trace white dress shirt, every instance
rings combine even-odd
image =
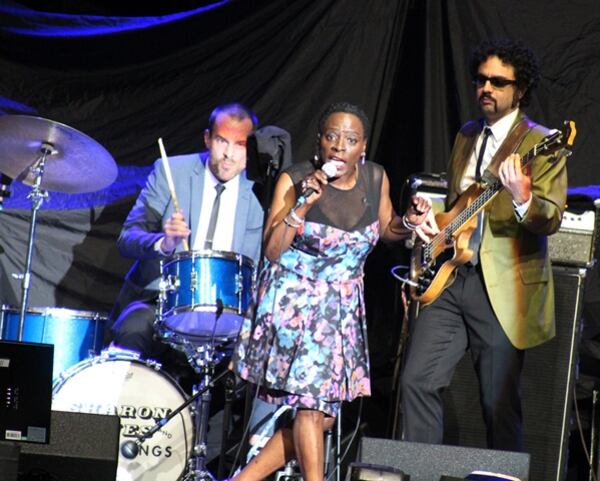
[[[491,126],[484,125],[491,130],[491,134],[488,138],[481,167],[482,174],[489,165],[497,151],[508,135],[520,111],[516,109],[500,119]],[[483,140],[483,128],[475,144],[475,148],[471,154],[467,168],[461,182],[460,187],[463,192],[471,185],[475,182],[476,166],[479,153]],[[531,199],[521,205],[517,205],[513,202],[515,208],[515,212],[519,218],[523,218],[528,209]]]
[[[229,181],[223,184],[225,188],[221,195],[220,201],[219,212],[212,245],[213,250],[225,251],[230,252],[232,249],[234,225],[239,189],[239,174]],[[216,197],[216,191],[215,186],[220,182],[214,175],[206,165],[206,174],[204,177],[204,185],[197,231],[193,235],[192,250],[203,250],[205,242],[213,204]]]

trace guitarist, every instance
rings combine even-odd
[[[453,280],[432,303],[424,307],[413,326],[402,378],[404,439],[413,442],[443,443],[443,424],[442,391],[449,385],[456,365],[469,348],[478,378],[489,449],[523,451],[522,419],[520,379],[525,350],[549,340],[555,335],[552,271],[547,253],[547,236],[559,230],[566,199],[567,175],[565,158],[551,159],[540,154],[522,172],[519,154],[525,154],[550,131],[525,117],[520,108],[527,105],[539,75],[538,63],[531,51],[519,42],[505,41],[483,42],[471,56],[471,72],[476,96],[482,115],[480,120],[466,123],[456,137],[449,165],[447,207],[454,205],[461,194],[490,167],[504,187],[479,216],[479,225],[472,235],[469,246],[475,252],[470,261],[456,269]],[[496,160],[494,156],[504,142],[513,142],[508,152],[517,152]],[[523,122],[526,127],[517,138],[510,132]]]

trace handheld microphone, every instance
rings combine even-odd
[[[337,170],[337,166],[338,162],[334,161],[331,161],[324,164],[320,169],[324,172],[328,179],[335,177]],[[308,188],[298,199],[294,208],[295,209],[306,203],[308,197],[316,191],[312,188]]]

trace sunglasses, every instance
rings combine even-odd
[[[487,77],[487,76],[480,74],[476,74],[473,80],[473,84],[478,87],[483,87],[488,80],[493,87],[498,88],[503,88],[509,85],[516,85],[517,81],[498,76]]]

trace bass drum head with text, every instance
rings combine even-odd
[[[54,385],[52,410],[115,415],[120,417],[121,427],[119,445],[148,430],[160,419],[164,418],[185,401],[185,396],[177,384],[165,373],[157,369],[156,364],[135,359],[102,356],[83,361],[64,373]],[[138,455],[133,459],[125,459],[119,451],[117,481],[177,481],[183,475],[193,444],[193,423],[189,409],[185,409],[141,445]]]

